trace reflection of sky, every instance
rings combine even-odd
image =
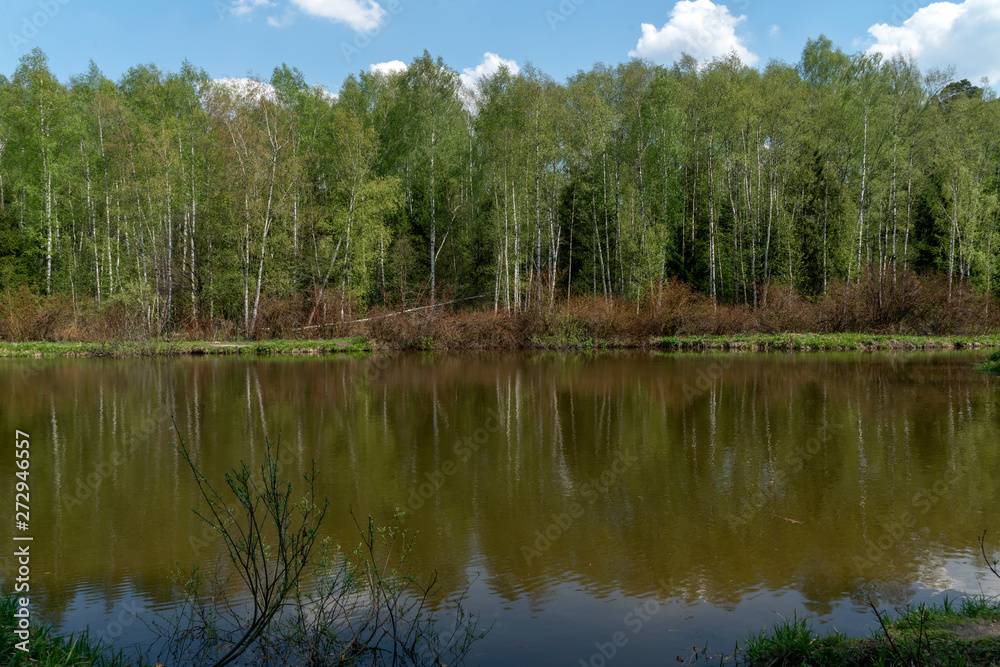
[[[920,570],[920,589],[936,597],[962,595],[978,595],[995,596],[1000,595],[1000,581],[992,573],[985,569],[982,554],[978,552],[964,556],[957,555],[940,563],[926,563]],[[990,553],[989,544],[986,553]]]
[[[692,650],[706,647],[715,658],[707,664],[717,664],[719,656],[731,654],[737,642],[784,619],[811,617],[814,629],[821,634],[835,631],[858,637],[867,635],[878,623],[863,598],[847,595],[828,604],[824,613],[809,612],[810,601],[795,590],[758,590],[746,593],[738,603],[722,606],[701,599],[692,602],[674,598],[636,597],[613,593],[597,596],[581,590],[580,582],[567,582],[552,589],[552,597],[544,599],[544,613],[525,598],[512,602],[501,600],[489,592],[480,580],[470,588],[469,607],[481,610],[483,623],[496,619],[495,630],[476,646],[469,664],[494,665],[525,663],[548,664],[579,664],[580,659],[586,663],[604,647],[607,651],[616,633],[627,642],[615,651],[620,664],[660,664],[690,657]],[[944,595],[955,599],[964,593],[1000,595],[1000,580],[986,576],[972,554],[922,568],[922,581],[909,587],[894,584],[874,585],[869,588],[883,611],[910,604],[940,602]]]
[[[162,603],[157,604],[130,584],[122,583],[110,592],[101,587],[83,584],[69,592],[67,601],[57,630],[62,633],[75,633],[89,628],[91,637],[113,645],[128,654],[132,648],[149,646],[156,638],[152,631],[144,625],[160,613],[168,613],[171,605]]]
[[[545,664],[578,664],[578,660],[589,661],[602,647],[608,652],[617,635],[616,657],[623,664],[648,664],[689,657],[694,649],[707,649],[717,663],[719,655],[730,655],[737,642],[784,619],[808,616],[818,634],[838,631],[853,636],[866,636],[877,624],[864,596],[868,592],[883,611],[911,604],[940,603],[945,596],[954,600],[964,595],[1000,595],[1000,581],[982,567],[982,554],[969,552],[938,560],[933,558],[920,566],[920,581],[910,586],[894,583],[868,582],[860,589],[823,604],[821,611],[797,590],[749,590],[738,602],[720,606],[702,598],[691,601],[660,596],[656,591],[638,598],[615,589],[596,592],[578,577],[566,572],[567,580],[550,586],[542,599],[519,596],[513,602],[476,575],[482,562],[471,564],[466,573],[472,581],[465,609],[480,614],[480,627],[494,626],[486,638],[475,645],[467,664],[496,665],[524,663]],[[149,645],[156,637],[144,624],[170,613],[169,605],[154,603],[129,585],[121,585],[112,592],[82,585],[72,592],[58,630],[73,633],[89,627],[93,636],[108,640],[128,654],[130,647]],[[453,630],[452,605],[439,609],[442,637],[448,638]]]

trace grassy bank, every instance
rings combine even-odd
[[[659,338],[654,343],[657,348],[668,350],[694,350],[765,351],[845,351],[967,349],[982,349],[1000,346],[1000,335],[968,336],[905,336],[840,333],[825,334],[767,334],[724,336],[684,336]]]
[[[324,340],[304,339],[218,342],[214,341],[176,341],[154,340],[143,342],[0,342],[0,357],[39,358],[68,357],[124,358],[150,356],[227,356],[322,355],[346,353],[362,353],[388,349],[501,349],[556,350],[653,349],[672,351],[871,351],[983,349],[1000,347],[1000,335],[968,336],[901,336],[835,333],[831,334],[762,334],[723,336],[677,336],[650,338],[647,342],[557,337],[536,337],[517,347],[499,346],[495,348],[480,346],[469,348],[453,345],[440,348],[433,338],[426,338],[422,346],[402,348],[360,337]],[[1000,352],[978,366],[987,372],[1000,372]]]
[[[1000,351],[998,351],[993,353],[989,359],[978,364],[977,367],[980,371],[989,373],[1000,374]]]
[[[839,633],[817,635],[807,619],[794,618],[777,624],[769,630],[746,639],[740,648],[740,663],[750,665],[806,665],[835,667],[861,665],[1000,665],[1000,606],[995,598],[976,596],[957,601],[946,599],[938,605],[909,608],[891,620],[887,614],[878,613],[879,626],[869,638],[851,638]]]
[[[980,349],[1000,347],[1000,335],[980,336],[901,336],[850,334],[758,334],[730,336],[675,336],[650,339],[646,344],[610,340],[537,338],[516,349],[541,350],[588,350],[653,348],[668,351],[843,351]],[[174,341],[154,340],[143,342],[0,342],[0,358],[122,358],[152,356],[227,356],[322,355],[346,353],[363,353],[392,347],[363,338],[345,338],[325,340],[281,340],[220,342],[210,341]],[[1000,352],[981,364],[980,370],[1000,372]],[[416,349],[433,350],[438,348],[432,339],[426,339],[424,347]]]
[[[32,622],[26,651],[18,650],[17,645],[23,640],[14,632],[17,628],[14,616],[18,609],[17,600],[13,595],[7,594],[0,598],[0,613],[3,629],[0,639],[0,660],[2,664],[14,667],[33,665],[48,665],[54,667],[126,667],[142,667],[143,663],[130,659],[126,660],[121,653],[86,633],[67,636],[57,636],[49,624]]]
[[[221,342],[209,341],[176,341],[154,340],[142,342],[107,342],[103,343],[85,342],[0,342],[0,357],[39,358],[64,357],[93,357],[116,358],[155,356],[251,355],[256,356],[287,355],[321,355],[326,354],[368,352],[373,350],[374,346],[364,338],[346,338],[327,340],[281,340]]]

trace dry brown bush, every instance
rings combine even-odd
[[[302,322],[298,325],[299,329],[297,335],[304,338],[317,339],[355,335],[364,329],[363,323],[356,321],[368,317],[351,297],[345,297],[335,290],[320,290],[318,286],[307,292]]]
[[[827,295],[810,300],[777,283],[768,288],[767,301],[755,309],[741,304],[716,303],[687,284],[672,280],[648,290],[638,302],[621,297],[579,296],[525,312],[495,311],[491,304],[467,302],[461,307],[447,306],[400,312],[374,306],[365,314],[335,291],[321,295],[316,291],[292,297],[262,297],[254,338],[324,338],[366,335],[379,344],[395,349],[507,350],[533,346],[572,347],[602,342],[630,346],[644,346],[660,335],[730,335],[761,333],[849,332],[912,335],[984,334],[1000,331],[1000,305],[995,298],[985,296],[957,279],[949,297],[948,275],[919,276],[905,273],[879,280],[878,274],[866,273],[855,283],[832,282]],[[99,305],[91,298],[70,301],[66,296],[42,297],[24,288],[0,291],[0,340],[143,341],[160,334],[151,327],[144,309],[134,300],[119,297]],[[172,335],[197,340],[233,340],[241,333],[238,322],[204,319],[179,323]]]
[[[996,300],[973,291],[962,285],[954,286],[949,299],[948,279],[945,275],[918,276],[911,273],[899,275],[894,279],[890,276],[880,281],[878,277],[868,273],[856,284],[835,283],[830,286],[829,293],[816,304],[818,315],[816,330],[820,332],[849,332],[912,335],[941,335],[980,334],[996,330],[997,324],[993,317],[986,319],[987,304],[994,304]]]
[[[122,300],[114,300],[97,309],[90,328],[88,339],[92,341],[137,341],[149,338],[155,334],[150,328],[148,320],[140,305]]]
[[[508,350],[519,348],[523,339],[519,336],[524,319],[516,314],[490,309],[460,311],[454,316],[457,321],[455,327],[457,336],[452,338],[451,342],[456,348],[467,349],[485,349]]]
[[[923,317],[932,333],[939,334],[983,334],[997,331],[996,300],[971,288],[966,284],[956,280],[952,287],[950,297],[947,276],[941,275],[927,278],[923,282],[922,294],[926,312]]]
[[[34,294],[29,288],[23,286],[15,290],[5,289],[0,295],[0,339],[17,342],[28,341],[52,341],[61,340],[60,333],[70,327],[73,313],[72,306],[66,298],[61,296],[46,297]]]
[[[614,340],[622,337],[628,332],[633,310],[624,299],[609,298],[598,296],[573,297],[556,309],[546,320],[549,324],[550,335],[583,340]]]
[[[281,339],[295,337],[297,330],[301,328],[303,319],[302,299],[296,296],[282,297],[270,295],[263,295],[260,301],[255,325],[248,337],[255,340],[270,339]]]
[[[819,325],[819,312],[816,304],[793,292],[785,285],[773,285],[768,289],[766,303],[762,303],[754,314],[755,332],[766,333],[796,333],[817,332]]]
[[[691,286],[676,279],[671,279],[667,282],[657,286],[649,291],[641,304],[638,327],[634,332],[637,336],[667,336],[679,333],[684,326],[687,313],[702,297],[695,292]]]

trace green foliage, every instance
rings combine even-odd
[[[805,617],[801,619],[794,615],[792,619],[784,619],[769,630],[745,639],[742,648],[742,653],[749,664],[792,665],[808,664],[820,650],[820,641]],[[839,634],[827,639],[821,644],[824,648],[830,644],[839,643],[842,639]]]
[[[199,517],[218,534],[234,572],[230,576],[240,582],[249,597],[249,611],[235,610],[236,604],[200,606],[205,594],[197,567],[187,575],[184,590],[184,604],[193,609],[192,614],[168,621],[167,648],[173,661],[198,659],[217,667],[229,664],[254,647],[302,584],[329,502],[317,506],[314,494],[316,475],[315,460],[304,478],[307,493],[299,500],[292,500],[293,484],[279,476],[278,447],[267,440],[264,462],[256,472],[245,461],[225,475],[226,492],[216,486],[202,472],[182,438],[175,447],[192,472],[208,510],[195,510]],[[227,578],[210,591],[215,600],[231,588]]]
[[[172,74],[144,64],[112,82],[93,64],[66,85],[54,78],[40,49],[24,55],[10,79],[0,82],[0,288],[25,286],[37,293],[66,295],[78,311],[83,299],[128,303],[150,333],[232,330],[256,339],[277,336],[269,303],[297,303],[309,326],[345,324],[368,306],[390,307],[488,293],[508,312],[551,311],[557,298],[592,294],[642,300],[676,279],[689,283],[714,302],[766,309],[777,284],[791,285],[807,296],[828,295],[832,284],[876,279],[879,302],[890,299],[901,277],[916,272],[947,274],[949,303],[972,291],[996,294],[1000,237],[1000,110],[992,92],[935,72],[922,74],[911,60],[846,54],[824,36],[807,42],[799,62],[752,69],[733,56],[700,65],[688,57],[667,68],[636,60],[614,66],[596,65],[560,84],[531,66],[515,73],[504,68],[466,88],[443,60],[424,53],[395,75],[365,72],[346,78],[338,97],[308,84],[302,72],[284,63],[263,81],[215,81],[188,62]]]
[[[954,666],[980,664],[994,664],[1000,654],[1000,639],[987,633],[977,637],[961,632],[962,628],[971,624],[995,622],[1000,616],[1000,609],[995,598],[977,596],[962,599],[958,604],[948,599],[935,606],[920,605],[901,610],[895,618],[890,619],[887,613],[872,608],[879,625],[871,638],[849,638],[840,633],[818,636],[804,619],[783,620],[768,630],[744,639],[739,648],[737,659],[739,664],[756,665],[811,665],[837,667],[844,665],[906,665],[926,664]]]
[[[27,645],[29,651],[22,651],[14,647],[21,641],[14,631],[17,627],[14,615],[18,610],[18,599],[15,594],[5,593],[0,599],[0,616],[3,620],[0,641],[0,652],[4,657],[4,664],[10,667],[19,667],[31,665],[44,665],[54,667],[141,667],[151,663],[140,660],[126,659],[120,649],[114,649],[86,632],[65,636],[56,635],[51,625],[33,619],[30,631],[30,640]]]
[[[977,369],[983,372],[995,374],[1000,374],[1000,351],[993,353],[988,360],[977,363]]]
[[[924,604],[897,610],[896,618],[891,618],[889,612],[881,611],[870,597],[866,600],[879,626],[870,639],[850,639],[839,633],[818,637],[803,619],[784,620],[766,631],[747,637],[738,651],[738,657],[750,665],[901,665],[932,665],[961,666],[977,664],[996,664],[1000,654],[1000,637],[996,636],[993,626],[1000,617],[1000,602],[994,597],[981,595],[962,598],[958,604],[946,596],[939,604],[931,606]],[[996,561],[987,554],[985,531],[978,539],[988,569],[1000,579]]]
[[[454,624],[449,632],[439,628],[439,614],[431,610],[433,596],[439,593],[436,576],[424,583],[413,573],[410,555],[413,537],[397,527],[377,527],[370,517],[364,526],[355,517],[361,544],[349,552],[317,538],[330,501],[317,504],[314,494],[317,473],[315,460],[301,481],[306,493],[297,501],[293,496],[294,484],[282,477],[278,446],[266,439],[264,459],[258,471],[243,462],[225,475],[225,488],[216,487],[202,471],[182,438],[174,447],[191,470],[207,509],[195,511],[217,533],[227,555],[229,570],[204,573],[197,567],[178,571],[176,581],[181,603],[178,615],[150,624],[162,641],[147,651],[167,656],[166,662],[221,667],[239,660],[244,664],[375,665],[423,665],[458,664],[487,631],[477,628],[478,617],[464,612],[462,595],[451,602]]]

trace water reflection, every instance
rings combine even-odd
[[[219,547],[190,510],[197,500],[189,472],[168,444],[180,432],[212,477],[241,460],[260,461],[265,435],[280,440],[290,474],[302,474],[313,457],[321,467],[323,492],[334,502],[327,530],[336,540],[355,542],[348,507],[387,523],[402,510],[404,526],[420,532],[415,551],[418,568],[437,570],[447,594],[471,587],[476,601],[501,621],[488,642],[493,659],[519,641],[575,663],[576,649],[564,654],[546,644],[553,636],[584,649],[622,624],[631,603],[655,598],[680,610],[649,621],[661,630],[644,633],[651,651],[663,649],[658,637],[675,625],[708,628],[716,617],[739,632],[769,623],[758,606],[794,604],[826,618],[861,607],[868,592],[885,604],[905,602],[922,588],[971,587],[978,576],[976,536],[991,525],[1000,491],[1000,406],[997,379],[971,372],[969,354],[842,354],[796,355],[480,355],[249,361],[237,359],[105,360],[2,360],[0,380],[7,388],[0,424],[7,433],[19,428],[32,434],[32,520],[37,558],[33,578],[45,616],[72,626],[91,612],[110,619],[126,604],[168,609],[173,597],[170,574],[175,563],[214,562]],[[14,458],[5,457],[0,472],[11,479]],[[12,489],[5,484],[0,501],[10,506]],[[544,622],[524,626],[524,615]]]

